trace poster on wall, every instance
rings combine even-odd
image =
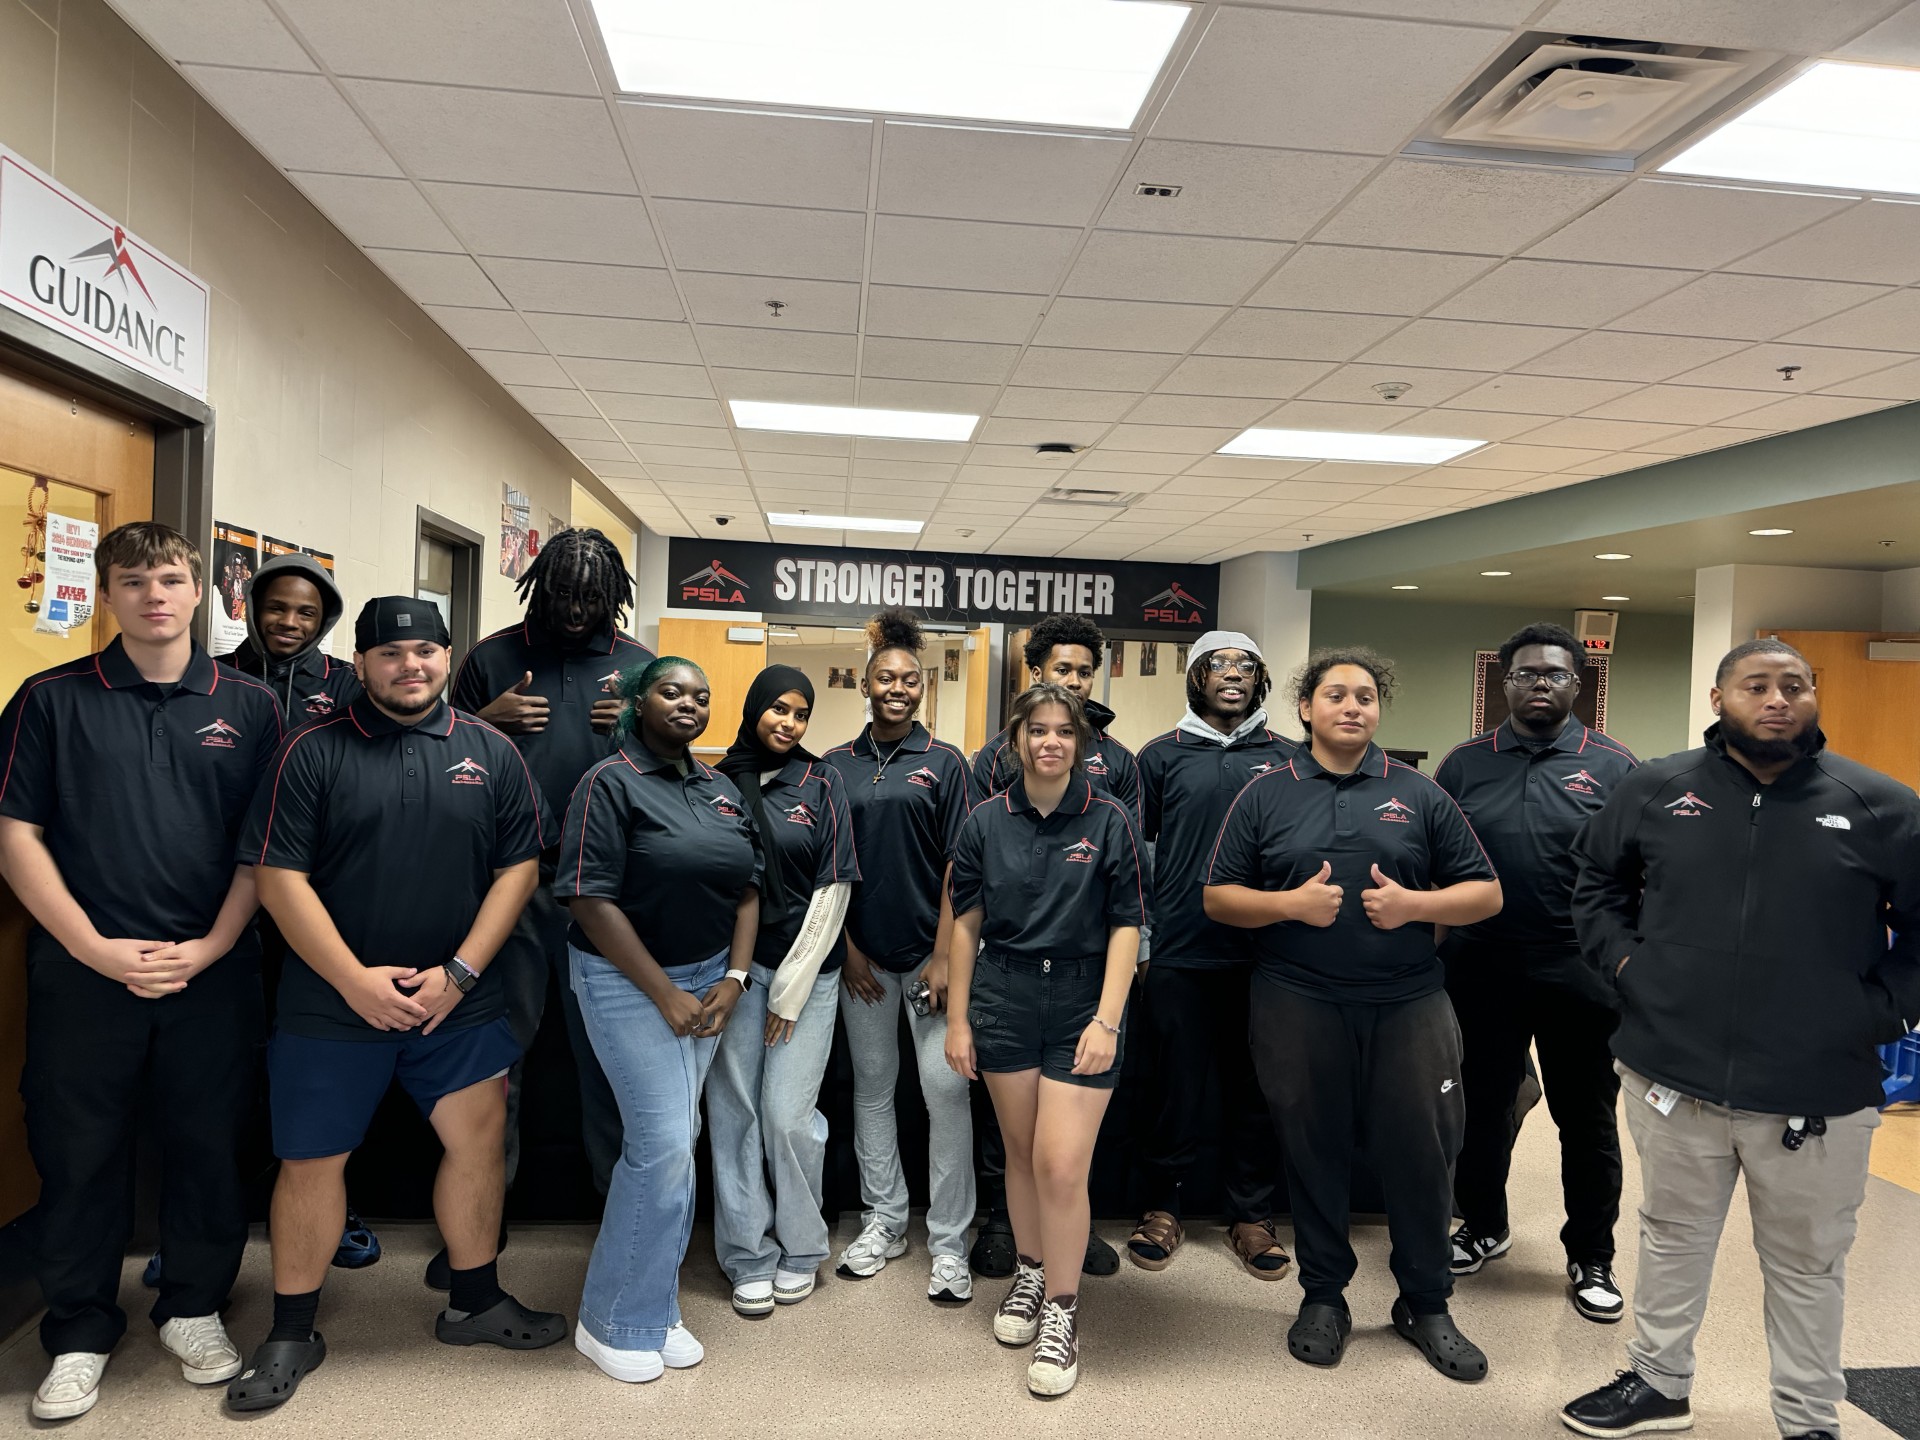
[[[1150,641],[1142,641],[1139,647],[1139,675],[1143,678],[1155,677],[1157,673],[1158,642]]]
[[[511,579],[520,579],[532,557],[530,549],[531,507],[529,497],[503,482],[500,543],[500,573]]]
[[[1109,666],[1109,675],[1113,678],[1124,678],[1126,673],[1125,656],[1126,642],[1117,640],[1112,642]]]
[[[84,629],[94,613],[94,556],[99,534],[98,523],[48,512],[45,517],[45,559],[43,601],[34,624],[35,631],[66,636],[74,629]]]
[[[1500,664],[1497,650],[1476,651],[1471,733],[1477,735],[1497,727],[1508,718],[1504,668]],[[1606,721],[1609,656],[1585,655],[1580,673],[1580,693],[1574,705],[1574,715],[1591,729],[1605,731]]]
[[[302,553],[302,548],[292,542],[262,534],[260,541],[260,559],[262,563],[282,555]]]
[[[946,648],[944,652],[943,667],[943,679],[951,682],[958,681],[960,677],[961,651],[955,648]]]
[[[247,638],[247,611],[248,589],[259,562],[260,537],[256,531],[216,520],[213,533],[209,649],[216,656],[228,654],[239,648]]]

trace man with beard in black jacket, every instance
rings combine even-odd
[[[1834,1440],[1846,1387],[1841,1365],[1845,1258],[1854,1238],[1882,1090],[1876,1045],[1900,1038],[1920,1011],[1920,800],[1905,785],[1825,749],[1810,665],[1783,641],[1762,639],[1735,646],[1718,666],[1705,747],[1648,763],[1623,779],[1577,841],[1573,917],[1584,955],[1616,986],[1623,1017],[1612,1043],[1642,1173],[1641,1243],[1628,1371],[1561,1410],[1562,1423],[1584,1435],[1607,1437],[1689,1428],[1694,1338],[1705,1312],[1716,1247],[1738,1176],[1745,1175],[1755,1246],[1764,1276],[1774,1421],[1788,1440]]]

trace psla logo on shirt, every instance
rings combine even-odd
[[[1714,807],[1689,790],[1677,799],[1666,804],[1663,808],[1671,815],[1677,817],[1698,817],[1704,811],[1709,811]]]
[[[715,813],[728,818],[742,818],[744,812],[735,803],[729,796],[722,794],[714,797],[709,803]]]
[[[937,788],[939,776],[935,772],[925,765],[907,774],[906,779],[908,783],[931,789]]]
[[[1087,838],[1083,837],[1075,843],[1064,848],[1067,863],[1076,863],[1091,864],[1098,852],[1098,847],[1094,846]]]
[[[1262,761],[1249,767],[1249,776],[1256,777],[1268,773],[1276,768],[1271,761]]]
[[[1564,789],[1569,792],[1583,794],[1595,794],[1602,788],[1601,783],[1586,770],[1582,769],[1562,778]]]
[[[1374,807],[1377,816],[1382,822],[1409,823],[1417,812],[1396,797],[1392,797],[1382,805]]]
[[[306,714],[317,716],[332,714],[336,703],[332,695],[324,690],[301,697]]]
[[[597,682],[604,693],[611,695],[615,693],[615,685],[619,679],[621,673],[618,669],[599,678]]]
[[[195,732],[203,737],[201,742],[203,747],[233,748],[236,741],[242,737],[242,733],[222,718],[217,718],[210,724],[200,728]]]
[[[485,785],[489,771],[469,756],[448,767],[446,773],[451,774],[453,784],[478,785]]]
[[[816,825],[816,815],[805,802],[801,801],[786,809],[787,822],[811,828]]]
[[[1095,751],[1086,758],[1084,766],[1085,771],[1088,775],[1100,777],[1108,777],[1111,773],[1103,754]]]

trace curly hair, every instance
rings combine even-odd
[[[1309,701],[1328,672],[1338,666],[1353,666],[1365,670],[1372,677],[1379,702],[1383,707],[1391,701],[1395,687],[1395,673],[1392,661],[1364,646],[1326,648],[1313,652],[1306,663],[1292,674],[1289,690],[1295,705]]]
[[[1007,732],[1007,749],[1021,757],[1021,769],[1025,768],[1023,752],[1018,749],[1018,737],[1034,712],[1043,705],[1056,704],[1064,707],[1074,728],[1076,744],[1073,768],[1076,773],[1083,769],[1085,757],[1093,742],[1092,728],[1079,697],[1064,687],[1051,682],[1038,682],[1019,694],[1010,705]]]
[[[613,684],[612,693],[624,701],[615,724],[615,733],[621,735],[637,734],[639,704],[660,677],[672,669],[684,667],[693,670],[705,683],[707,678],[703,669],[695,662],[679,656],[662,655],[643,665],[634,665],[622,671]]]
[[[917,656],[924,647],[924,635],[919,621],[905,609],[893,608],[879,611],[867,621],[866,632],[870,650],[866,671],[870,674],[877,658],[887,650],[903,649]]]
[[[1525,626],[1507,639],[1499,649],[1498,660],[1503,671],[1511,670],[1514,657],[1520,649],[1532,646],[1563,648],[1574,658],[1576,674],[1581,663],[1584,649],[1577,637],[1562,626],[1548,622],[1541,622]]]
[[[1096,670],[1101,663],[1104,651],[1104,637],[1099,628],[1086,618],[1078,615],[1056,614],[1043,619],[1033,626],[1024,648],[1024,658],[1029,669],[1037,670],[1042,668],[1054,648],[1062,646],[1080,646],[1089,650]]]

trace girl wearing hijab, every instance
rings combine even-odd
[[[843,925],[853,883],[859,879],[845,780],[803,747],[815,690],[803,671],[777,664],[763,670],[750,687],[736,738],[718,767],[745,798],[765,850],[765,879],[749,986],[721,1040],[707,1086],[715,1192],[715,1244],[718,1261],[733,1284],[732,1305],[742,1316],[763,1316],[809,1296],[830,1244],[821,1206],[827,1119],[815,1108],[832,1044],[840,969],[845,959]]]

